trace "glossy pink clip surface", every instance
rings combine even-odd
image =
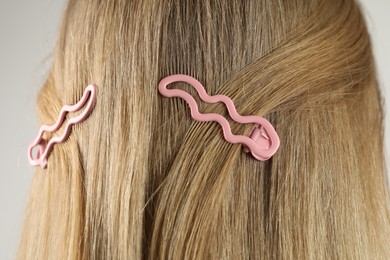
[[[74,105],[64,105],[61,110],[58,118],[55,124],[51,125],[42,125],[37,136],[33,142],[29,145],[28,152],[28,158],[31,165],[35,166],[39,165],[43,168],[46,168],[47,164],[47,159],[49,155],[53,148],[54,144],[63,142],[67,139],[70,133],[72,125],[79,123],[83,121],[88,117],[92,110],[95,104],[96,100],[96,87],[93,85],[88,85],[85,90],[83,95],[79,101]],[[61,127],[68,112],[76,112],[80,110],[84,107],[85,104],[85,109],[76,117],[70,118],[67,123],[65,127],[64,131],[62,135],[53,137],[49,140],[42,139],[44,132],[55,132]],[[38,150],[36,159],[33,155],[33,149],[38,145]]]
[[[170,97],[179,97],[185,100],[189,105],[191,111],[191,115],[195,120],[203,122],[208,121],[213,121],[217,122],[222,126],[224,137],[229,143],[240,143],[244,145],[244,152],[250,152],[257,159],[262,161],[267,160],[274,155],[279,147],[280,142],[277,134],[271,123],[262,117],[258,116],[242,116],[237,113],[233,101],[228,97],[224,95],[219,95],[209,96],[200,82],[191,76],[180,74],[166,76],[160,82],[158,87],[159,91],[163,96]],[[209,103],[223,102],[227,107],[230,117],[238,123],[253,123],[254,125],[251,132],[248,136],[238,135],[234,135],[231,130],[229,123],[223,116],[215,113],[211,113],[203,114],[199,112],[198,106],[194,98],[186,91],[178,89],[167,89],[168,85],[176,82],[184,82],[193,86],[197,91],[201,99],[206,102]]]

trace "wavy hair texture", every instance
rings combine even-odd
[[[75,104],[89,82],[97,85],[97,103],[89,119],[75,127],[65,143],[56,145],[48,160],[47,170],[36,168],[31,189],[25,223],[17,255],[17,259],[390,259],[390,233],[389,192],[384,164],[383,147],[383,115],[369,37],[359,6],[354,0],[217,0],[209,1],[181,0],[109,0],[70,0],[64,14],[49,76],[38,96],[37,105],[40,123],[53,124],[63,104]],[[157,91],[158,82],[165,76],[177,73],[192,75],[204,84],[209,94],[224,94],[232,98],[240,115],[263,115],[273,124],[281,139],[279,151],[269,161],[261,162],[242,152],[242,146],[226,143],[219,124],[192,121],[186,101],[178,98],[163,98]],[[227,115],[224,105],[201,103],[201,112],[216,112]],[[233,133],[246,134],[252,127],[231,122]],[[186,84],[176,83],[175,87],[191,90]]]

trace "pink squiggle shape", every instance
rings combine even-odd
[[[71,126],[77,123],[81,122],[86,119],[91,112],[96,102],[96,87],[93,85],[88,85],[85,90],[83,95],[79,101],[74,105],[64,105],[61,110],[58,118],[55,124],[51,125],[42,125],[37,136],[33,142],[29,145],[28,152],[28,158],[31,165],[35,166],[40,165],[43,169],[47,167],[47,158],[52,150],[54,144],[62,142],[67,139],[69,135],[71,130]],[[81,114],[76,117],[69,119],[65,127],[64,133],[60,136],[52,137],[48,142],[42,138],[45,131],[48,132],[54,132],[58,130],[62,125],[64,121],[65,117],[68,112],[74,112],[79,111],[88,100],[88,102],[85,108]],[[37,154],[37,158],[34,158],[32,154],[33,148],[39,145],[39,149]]]
[[[224,137],[229,143],[239,143],[244,144],[245,149],[251,152],[254,157],[259,160],[266,160],[273,156],[279,147],[280,141],[276,132],[271,123],[262,117],[258,116],[242,116],[237,113],[233,101],[228,97],[224,95],[219,95],[209,96],[200,82],[191,76],[180,74],[166,76],[160,82],[158,88],[161,94],[167,97],[181,97],[190,105],[191,115],[195,120],[203,122],[208,121],[213,121],[217,122],[222,126]],[[206,102],[209,103],[223,102],[227,107],[230,117],[234,120],[240,123],[253,123],[255,124],[249,137],[241,135],[234,135],[231,130],[229,123],[224,117],[218,114],[212,113],[203,114],[199,112],[198,106],[195,100],[190,94],[183,90],[177,89],[168,89],[167,85],[175,82],[184,82],[190,84],[196,89],[201,99]]]

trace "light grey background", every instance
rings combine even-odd
[[[0,259],[13,259],[16,251],[28,192],[33,173],[33,169],[27,164],[26,153],[27,145],[35,136],[39,127],[36,122],[35,105],[35,99],[38,91],[45,79],[51,62],[50,55],[54,45],[60,20],[66,0],[42,0],[38,1],[24,0],[1,0],[0,5],[0,116],[1,120],[0,141],[0,161],[3,171],[0,175]],[[362,0],[373,42],[378,66],[378,72],[384,95],[388,104],[390,101],[390,70],[390,0]],[[390,148],[389,137],[390,118],[387,114],[385,133],[387,152]],[[386,106],[386,114],[390,111],[389,106]]]

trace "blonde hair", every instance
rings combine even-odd
[[[127,1],[70,0],[65,11],[50,73],[37,99],[40,123],[53,124],[63,104],[76,104],[88,83],[95,83],[98,88],[96,105],[89,119],[74,128],[66,143],[56,145],[48,160],[48,169],[37,168],[33,180],[24,228],[17,256],[21,259],[316,259],[390,259],[390,230],[389,195],[383,157],[383,115],[369,38],[363,18],[356,2],[352,0],[279,0],[223,1],[163,0]],[[242,147],[225,142],[220,124],[195,122],[190,116],[187,102],[178,98],[163,98],[157,91],[158,82],[165,76],[177,73],[192,75],[204,84],[209,94],[223,94],[232,98],[240,115],[264,115],[274,126],[281,140],[279,151],[269,161],[261,162],[242,152]],[[227,114],[222,104],[202,104],[201,111]],[[233,133],[247,134],[252,126],[232,123]],[[192,91],[185,83],[174,83],[178,87]]]

